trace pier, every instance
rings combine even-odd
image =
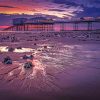
[[[63,20],[59,21],[59,19],[57,22],[57,20],[42,18],[44,17],[36,17],[38,18],[33,18],[27,21],[27,19],[23,18],[18,18],[13,20],[13,25],[3,30],[4,31],[56,31],[55,29],[56,25],[58,29],[59,28],[60,31],[66,31],[70,29],[66,29],[66,26],[72,25],[72,29],[70,30],[77,31],[81,29],[78,27],[82,25],[80,24],[84,24],[86,25],[85,27],[86,29],[84,30],[91,30],[89,31],[94,30],[99,30],[100,28],[100,27],[98,28],[93,28],[97,25],[92,25],[95,24],[99,24],[96,26],[100,26],[100,18],[96,19],[97,18],[93,19],[87,19],[71,20],[65,20],[61,21]]]

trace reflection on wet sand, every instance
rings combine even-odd
[[[73,95],[79,96],[77,95],[84,96],[88,96],[87,93],[90,92],[89,94],[93,95],[93,91],[96,91],[98,96],[98,90],[100,89],[99,83],[100,85],[100,77],[99,79],[100,67],[100,49],[98,48],[99,44],[94,44],[86,45],[88,44],[76,45],[66,45],[62,43],[59,43],[55,45],[55,43],[48,43],[50,44],[38,45],[38,47],[34,49],[33,48],[29,48],[15,49],[10,56],[13,58],[13,64],[11,65],[6,65],[1,62],[0,63],[0,81],[1,87],[7,90],[14,91],[14,93],[17,93],[18,92],[22,94],[33,95],[38,92],[39,94],[41,91],[43,92],[55,94],[63,93],[63,95],[70,95],[75,96]],[[29,62],[30,61],[35,66],[26,70],[24,66],[25,62]],[[29,53],[35,57],[32,59],[22,59],[22,56],[25,54]],[[6,53],[10,53],[6,51],[7,46],[3,47],[1,45],[0,50],[2,54],[0,56],[3,56],[5,52]],[[13,57],[13,56],[18,56],[15,60]],[[93,90],[92,89],[93,86]]]

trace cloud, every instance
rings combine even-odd
[[[55,11],[60,12],[64,12],[66,10],[60,9],[49,9],[49,11]]]
[[[88,7],[89,8],[95,7],[95,8],[100,8],[100,0],[70,0],[70,2],[72,2],[78,5],[83,6],[83,7]],[[65,0],[66,2],[67,0]],[[69,1],[69,0],[68,1]]]
[[[91,7],[100,8],[100,0],[53,0],[54,3],[60,4],[64,4],[72,6],[77,6],[86,7],[93,8]]]
[[[5,5],[0,5],[1,8],[16,8],[16,7]]]
[[[62,8],[65,7],[67,9],[73,8],[76,10],[72,12],[74,13],[72,14],[74,14],[79,17],[82,16],[80,17],[89,16],[100,16],[100,0],[53,0],[52,2],[56,3],[57,4],[62,4],[61,8],[62,6]],[[78,8],[80,9],[77,9]]]
[[[71,1],[73,0],[53,0],[53,2],[59,4],[63,4],[71,6],[79,6],[79,4],[76,4],[78,3]]]
[[[86,16],[95,17],[99,17],[100,15],[100,8],[96,8],[92,7],[94,8],[85,8],[84,11],[85,12],[83,12],[79,15],[76,16],[80,17]]]
[[[91,15],[95,13],[93,9],[100,8],[100,0],[0,0],[0,12],[2,13],[6,13],[10,14],[17,13],[21,14],[23,13],[27,14],[32,15],[36,13],[40,13],[45,14],[52,15],[60,17],[64,17],[67,16],[65,17],[81,16],[81,14],[85,16],[85,12],[86,13],[90,11]],[[11,9],[6,9],[6,10],[2,8],[9,8]],[[5,3],[6,1],[6,4],[10,4],[9,5],[5,5]],[[98,16],[100,13],[98,12],[97,13]]]

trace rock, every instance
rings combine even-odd
[[[45,49],[47,49],[47,46],[44,46]]]
[[[40,49],[36,50],[39,51],[43,51]]]
[[[32,60],[34,57],[33,55],[25,55],[24,54],[23,59],[28,59]]]
[[[35,42],[34,45],[37,45]]]
[[[6,64],[12,64],[12,59],[8,56],[5,58],[4,59],[3,63]]]
[[[17,49],[22,49],[22,47],[17,47]]]
[[[27,58],[30,59],[32,60],[34,57],[35,56],[31,55]]]
[[[35,41],[38,41],[37,37],[36,39],[35,37]]]
[[[35,66],[31,63],[33,62],[27,62],[24,64],[24,68],[26,69],[30,69]]]
[[[28,59],[27,55],[25,55],[24,54],[23,59]]]
[[[8,49],[9,52],[13,52],[14,50],[15,49],[11,47],[9,48]]]

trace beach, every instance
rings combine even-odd
[[[62,35],[57,34],[57,32],[53,34],[49,33],[50,34],[42,34],[38,33],[41,35],[36,34],[32,34],[30,39],[30,34],[26,35],[23,35],[16,34],[15,37],[17,37],[17,41],[13,41],[13,42],[8,40],[6,41],[2,40],[0,43],[0,95],[1,93],[0,98],[2,98],[2,100],[14,99],[15,100],[42,100],[40,99],[47,100],[99,100],[100,98],[99,94],[100,86],[100,77],[99,79],[100,73],[100,47],[99,49],[100,43],[99,34],[96,34],[95,37],[89,37],[84,35],[85,33],[82,35],[74,35],[73,36],[74,32],[70,34],[65,32],[64,31]],[[11,58],[13,62],[11,65],[7,65],[2,63],[3,59],[7,56],[11,57]],[[30,61],[34,64],[33,68],[28,70],[23,67],[23,64],[28,61]],[[31,60],[26,60],[22,58],[25,55],[32,55],[35,57]],[[9,46],[10,47],[15,48],[13,52],[8,51]],[[18,38],[22,35],[22,36],[23,37]],[[78,31],[77,34],[79,34]],[[67,36],[65,35],[68,34]]]

